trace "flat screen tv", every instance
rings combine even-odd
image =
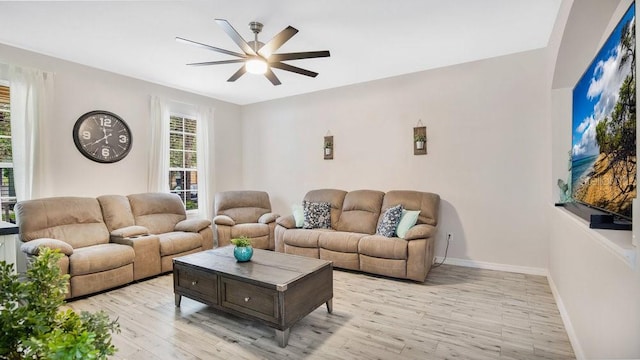
[[[630,221],[632,216],[631,204],[636,195],[636,116],[635,43],[635,3],[633,3],[619,22],[580,79],[573,90],[571,178],[571,193],[573,201],[590,206]]]

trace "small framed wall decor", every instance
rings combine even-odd
[[[413,127],[413,141],[414,155],[427,155],[427,135],[425,126]]]
[[[334,149],[334,145],[333,136],[325,136],[324,139],[323,152],[324,150],[324,158],[325,160],[329,160],[333,159]]]

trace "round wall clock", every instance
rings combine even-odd
[[[130,129],[123,119],[111,112],[97,110],[99,111],[92,111],[82,115],[76,122],[73,129],[73,139],[76,146],[80,152],[89,159],[101,163],[113,163],[122,160],[130,151],[132,144],[132,138]]]

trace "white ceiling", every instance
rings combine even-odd
[[[539,48],[547,44],[562,0],[260,0],[208,1],[104,1],[0,2],[0,42],[9,45],[152,82],[201,94],[241,105],[357,83]],[[263,76],[246,74],[234,83],[225,81],[239,68],[239,64],[190,67],[185,63],[232,59],[226,55],[176,42],[177,36],[238,52],[240,48],[213,22],[215,18],[227,19],[246,40],[254,38],[247,24],[254,19],[265,24],[259,40],[265,42],[289,25],[298,29],[299,33],[282,46],[276,53],[324,50],[330,50],[332,57],[291,61],[287,63],[320,73],[315,79],[275,69],[283,85],[274,86]]]

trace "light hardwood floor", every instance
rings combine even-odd
[[[338,270],[334,270],[334,289],[333,314],[328,314],[323,305],[292,327],[288,346],[282,349],[276,344],[274,331],[266,326],[217,311],[193,300],[183,297],[181,308],[174,307],[172,275],[165,275],[87,298],[70,302],[69,306],[76,310],[104,310],[119,320],[122,332],[114,336],[114,344],[120,349],[113,359],[283,359],[518,359],[575,359],[574,355],[547,281],[544,277],[445,265],[432,270],[424,284]]]

